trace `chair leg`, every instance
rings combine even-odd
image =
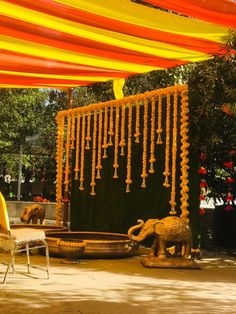
[[[29,248],[29,244],[27,241],[26,245],[26,249],[27,261],[27,265],[28,275],[30,272],[30,261]]]
[[[7,266],[7,269],[4,276],[2,283],[3,285],[6,281],[7,275],[9,271],[9,269],[11,265],[10,262]]]
[[[10,262],[7,266],[2,283],[3,284],[6,282],[7,276],[9,272],[10,267],[12,267],[13,272],[15,272],[15,266],[14,268],[15,262],[15,254],[17,250],[16,249],[18,245],[18,244],[14,246],[14,247],[11,251],[11,258]],[[49,250],[47,242],[45,240],[41,240],[45,247],[46,265],[47,279],[49,279]],[[26,245],[27,263],[28,273],[30,273],[30,258],[29,249],[30,251],[29,245],[27,242]]]
[[[14,258],[16,249],[16,245],[13,249],[12,251],[11,249],[11,258],[10,262],[7,266],[7,269],[6,269],[4,277],[2,283],[4,284],[6,281],[7,277],[10,267],[12,267],[14,273],[15,271],[14,265],[15,261]]]
[[[46,265],[47,279],[49,279],[49,250],[47,242],[44,240],[43,241],[43,242],[45,246],[45,251],[46,261]]]
[[[15,272],[15,254],[14,256],[15,252],[15,247],[13,251],[12,249],[11,252],[11,265],[10,265],[12,269],[13,275]],[[14,254],[13,252],[14,251]]]

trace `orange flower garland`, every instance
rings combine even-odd
[[[136,107],[136,117],[135,132],[134,136],[135,138],[135,143],[139,143],[140,142],[139,138],[140,134],[140,105],[139,101],[136,101],[135,105]]]
[[[56,163],[57,167],[56,186],[56,224],[60,226],[62,219],[62,192],[63,172],[63,154],[64,148],[63,150],[64,138],[64,116],[60,114],[57,115],[56,121],[58,126],[57,135],[57,144]]]
[[[99,111],[99,121],[98,138],[98,148],[97,163],[97,167],[96,165],[97,172],[96,179],[101,179],[101,176],[100,171],[102,168],[101,162],[102,154],[102,130],[103,116],[103,112],[101,108]]]
[[[116,108],[115,125],[115,135],[114,158],[113,169],[114,167],[114,173],[113,178],[118,178],[118,175],[117,170],[119,166],[118,161],[118,155],[119,137],[119,104],[117,104]]]
[[[176,90],[174,93],[173,118],[173,126],[172,145],[172,173],[171,192],[171,199],[170,201],[171,209],[169,213],[171,215],[175,215],[176,213],[175,206],[176,208],[176,199],[175,201],[176,193],[175,189],[176,179],[176,167],[177,147],[177,117],[178,99],[178,95]]]
[[[155,99],[156,98],[152,97],[151,110],[151,134],[150,151],[150,157],[149,161],[150,165],[149,173],[154,173],[154,169],[153,165],[155,161],[156,163],[155,154]]]
[[[180,206],[182,214],[179,216],[187,222],[189,222],[189,219],[187,217],[189,213],[187,209],[189,205],[188,202],[189,197],[188,194],[189,190],[188,185],[189,182],[188,177],[188,168],[189,170],[188,161],[189,161],[188,156],[188,150],[189,146],[188,139],[188,115],[189,111],[188,106],[188,88],[185,84],[185,88],[182,90],[181,95],[181,125],[180,129],[181,141],[181,155],[180,153],[181,161],[181,185],[180,183],[181,189],[180,193],[181,195],[181,206]]]
[[[166,122],[166,138],[165,157],[165,170],[163,173],[165,177],[165,180],[163,186],[166,187],[170,187],[169,180],[170,173],[169,168],[170,145],[170,108],[171,105],[170,100],[170,92],[168,89],[167,93],[167,97]]]
[[[91,138],[90,134],[91,124],[91,113],[90,110],[87,114],[87,131],[86,140],[86,144],[85,149],[88,150],[90,149],[90,144]]]
[[[84,183],[84,158],[85,142],[85,113],[83,113],[82,120],[82,127],[81,144],[81,150],[80,167],[80,186],[79,188],[81,191],[84,190],[83,181]]]
[[[109,139],[108,146],[112,146],[113,145],[112,140],[112,136],[114,135],[113,126],[113,107],[111,104],[110,109],[109,124],[109,129],[108,133],[109,135]]]
[[[121,114],[121,136],[120,134],[121,139],[119,145],[121,148],[121,150],[120,155],[122,156],[126,155],[124,153],[124,146],[126,145],[125,140],[125,109],[126,111],[125,105],[122,105]]]
[[[146,170],[147,166],[147,147],[148,129],[148,100],[145,96],[144,101],[144,107],[143,126],[143,145],[142,164],[142,175],[141,173],[142,182],[141,186],[142,188],[146,188],[146,179],[148,175]]]
[[[129,193],[130,191],[130,184],[132,183],[131,176],[131,168],[132,150],[132,106],[133,105],[129,104],[128,111],[128,136],[127,153],[127,169],[126,184],[126,193]]]
[[[108,123],[108,107],[106,106],[104,110],[104,122],[103,143],[102,147],[103,149],[103,157],[104,159],[107,158],[107,150],[108,146],[107,139]]]
[[[96,148],[97,142],[96,144],[97,134],[97,113],[98,112],[94,111],[94,120],[93,135],[93,139],[92,156],[92,166],[91,177],[91,181],[90,185],[92,188],[90,194],[94,196],[95,194],[96,196],[95,189],[96,181],[95,183],[96,169]]]
[[[80,143],[80,123],[81,117],[79,113],[77,116],[77,120],[76,137],[76,144],[75,161],[75,167],[74,171],[75,173],[74,180],[78,180],[79,164],[79,155],[80,149],[79,151]]]
[[[74,149],[75,135],[75,115],[72,111],[71,124],[71,138],[70,149]]]
[[[156,131],[158,135],[157,142],[155,143],[159,144],[163,144],[163,142],[161,137],[162,131],[163,133],[162,124],[162,95],[159,95],[158,100],[158,127]]]
[[[67,133],[66,150],[66,156],[65,173],[65,179],[64,183],[65,187],[65,192],[68,192],[69,190],[69,172],[70,152],[70,141],[71,123],[71,116],[69,115],[67,119]]]

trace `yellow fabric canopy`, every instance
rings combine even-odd
[[[0,87],[68,87],[88,85],[93,83],[127,77],[134,74],[169,68],[179,65],[208,59],[214,54],[223,54],[222,37],[228,32],[226,27],[178,15],[137,4],[127,0],[111,0],[107,1],[99,0],[37,0],[11,0],[9,1],[0,1]]]

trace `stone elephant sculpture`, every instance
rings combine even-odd
[[[20,216],[20,220],[28,224],[29,224],[31,220],[33,224],[37,224],[38,222],[38,220],[40,220],[40,224],[45,224],[45,209],[42,205],[38,204],[34,204],[29,206],[28,206],[23,209]]]
[[[180,244],[184,246],[184,258],[189,258],[191,255],[192,235],[191,230],[188,224],[182,219],[178,217],[173,216],[169,216],[162,219],[150,219],[145,222],[145,224],[143,220],[138,220],[138,225],[133,226],[128,230],[128,234],[129,238],[135,241],[141,242],[148,237],[153,236],[155,237],[154,242],[151,248],[149,257],[166,258],[166,249],[167,243],[174,243]],[[136,236],[133,234],[135,230],[139,230],[140,228],[140,233]]]

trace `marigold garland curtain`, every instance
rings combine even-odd
[[[0,87],[68,87],[89,85],[95,82],[102,82],[119,78],[125,78],[130,75],[163,69],[192,62],[201,61],[209,58],[214,54],[220,54],[224,52],[221,41],[227,31],[227,27],[216,25],[143,6],[127,0],[114,0],[106,1],[100,0],[82,1],[64,0],[41,0],[37,1],[29,0],[8,0],[0,2]]]

